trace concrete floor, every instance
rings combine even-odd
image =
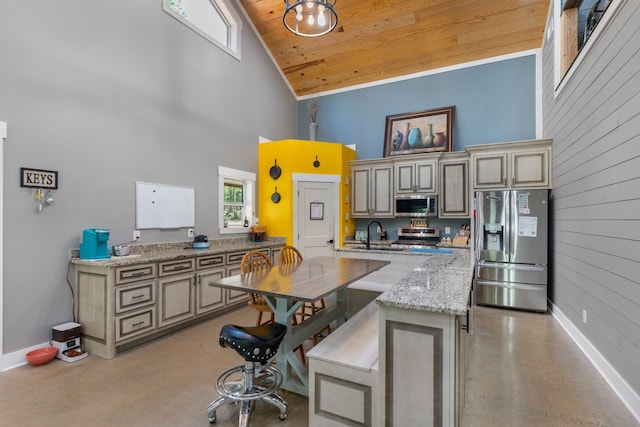
[[[91,355],[86,359],[70,364],[57,359],[41,367],[24,366],[0,374],[0,426],[208,426],[206,407],[216,395],[214,385],[218,374],[241,361],[235,352],[219,347],[216,334],[224,323],[252,324],[256,314],[247,307],[122,353],[112,360],[105,360]],[[474,334],[471,338],[466,400],[463,426],[634,426],[638,424],[585,357],[550,315],[477,307]],[[252,425],[258,427],[308,425],[308,399],[292,393],[282,392],[290,407],[287,421],[279,421],[276,408],[260,404],[251,416]],[[237,426],[237,415],[233,405],[218,410],[217,426]]]

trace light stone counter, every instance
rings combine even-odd
[[[450,255],[427,254],[423,264],[405,276],[394,286],[377,298],[379,304],[403,308],[458,315],[465,315],[468,307],[473,271],[473,265],[468,250],[454,250]]]
[[[204,249],[192,249],[192,241],[186,241],[162,243],[141,244],[135,243],[131,245],[131,254],[127,256],[115,256],[105,259],[79,259],[79,250],[71,250],[72,264],[95,266],[97,265],[110,267],[152,262],[172,261],[186,258],[206,256],[232,252],[237,252],[270,248],[277,248],[286,245],[286,237],[271,237],[267,240],[260,242],[252,242],[244,238],[233,238],[213,239],[209,240],[210,248]]]
[[[374,249],[368,250],[357,249],[349,250],[342,249],[336,252],[338,256],[353,257],[362,257],[389,260],[391,264],[350,285],[349,289],[354,289],[383,292],[377,299],[378,304],[425,311],[463,315],[466,311],[473,273],[473,266],[470,251],[466,249],[451,249],[451,253],[422,253],[400,252]]]

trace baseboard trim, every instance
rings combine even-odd
[[[49,342],[44,342],[44,343],[10,353],[2,355],[0,362],[0,372],[7,371],[18,367],[27,364],[26,355],[28,352],[38,348],[51,346]]]
[[[635,391],[618,373],[573,323],[562,312],[559,308],[549,301],[550,312],[594,366],[639,423],[640,421],[640,396]]]

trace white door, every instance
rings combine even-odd
[[[297,217],[298,229],[298,241],[297,246],[305,259],[317,256],[333,256],[336,213],[335,199],[337,188],[334,182],[315,182],[299,181],[298,186],[298,213]]]

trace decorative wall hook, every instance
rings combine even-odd
[[[36,206],[37,212],[43,212],[44,208],[53,204],[54,200],[53,196],[50,190],[46,190],[46,191],[39,187],[36,191],[35,198],[37,202]]]
[[[52,190],[58,189],[58,171],[54,171],[21,167],[20,170],[20,186],[26,188],[35,189],[36,208],[38,212],[42,212],[44,208],[53,204],[54,200],[51,189]]]

